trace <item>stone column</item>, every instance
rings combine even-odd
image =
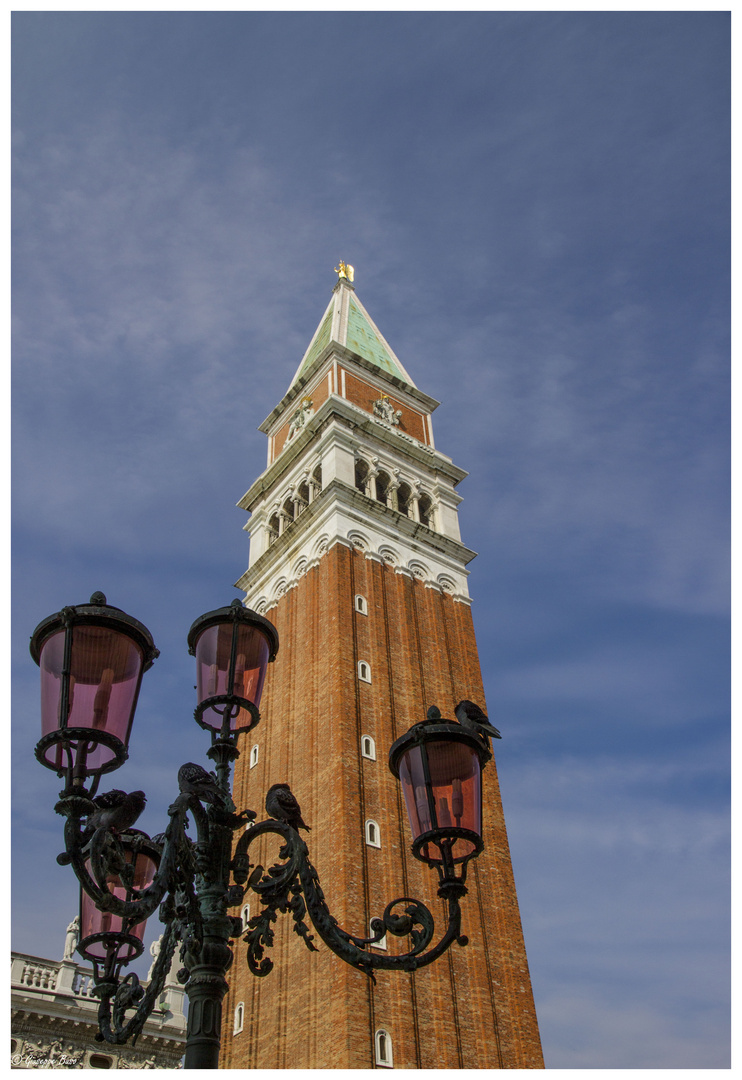
[[[376,478],[378,474],[378,458],[372,458],[372,465],[365,479],[366,491],[365,493],[371,498],[376,501],[377,497]]]

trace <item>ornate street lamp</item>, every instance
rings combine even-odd
[[[66,780],[55,810],[65,818],[65,850],[57,861],[72,865],[81,885],[81,939],[77,949],[94,964],[95,994],[100,998],[98,1038],[118,1045],[139,1034],[160,995],[177,947],[183,965],[178,974],[190,999],[185,1068],[218,1068],[222,999],[228,988],[225,975],[232,961],[231,938],[244,937],[250,971],[265,977],[274,965],[268,954],[277,912],[290,912],[308,949],[315,951],[306,915],[321,939],[343,960],[374,978],[374,968],[413,971],[436,960],[454,941],[463,946],[459,901],[465,894],[466,863],[481,852],[481,770],[491,756],[485,733],[442,718],[436,706],[390,748],[390,769],[401,781],[412,826],[414,856],[437,869],[440,895],[448,904],[448,927],[434,947],[434,918],[424,903],[404,896],[393,901],[371,925],[372,937],[358,937],[341,929],[329,911],[306,845],[297,830],[302,821],[300,807],[286,785],[273,785],[265,801],[270,818],[254,824],[254,811],[237,812],[230,793],[230,764],[238,757],[237,736],[260,722],[259,705],[267,667],[279,651],[278,633],[270,622],[237,602],[196,619],[187,638],[198,667],[196,721],[212,734],[208,755],[216,764],[215,774],[189,762],[177,774],[180,792],[168,810],[170,820],[165,832],[151,838],[133,827],[146,802],[143,791],[96,793],[101,774],[118,768],[125,759],[141,678],[158,654],[147,628],[94,593],[89,605],[67,608],[41,622],[31,640],[31,654],[42,670],[42,737],[35,751],[39,761]],[[166,930],[146,990],[134,972],[121,975],[127,963],[142,953],[145,922],[157,907]],[[281,837],[280,862],[267,870],[249,860],[251,844],[268,832]],[[245,928],[226,910],[241,903],[248,888],[259,896],[262,907]],[[393,957],[369,950],[388,933],[412,939],[408,952]],[[195,841],[185,831],[190,818],[195,826]],[[232,834],[245,829],[235,845]]]
[[[268,662],[274,661],[278,648],[278,634],[272,623],[243,606],[238,599],[229,607],[224,607],[199,617],[191,627],[188,637],[189,652],[196,657],[198,703],[194,717],[201,726],[225,739],[248,730],[260,721],[259,707]]]
[[[159,654],[146,627],[119,609],[107,605],[104,593],[96,592],[90,597],[90,604],[65,608],[40,623],[31,639],[31,653],[41,670],[41,702],[42,738],[36,748],[36,756],[42,764],[66,776],[67,788],[83,785],[88,777],[96,777],[96,786],[101,774],[118,768],[127,759],[129,737],[143,673],[150,668]]]
[[[486,735],[463,730],[460,723],[442,718],[438,709],[434,706],[428,710],[428,719],[415,725],[391,746],[389,760],[390,770],[401,782],[413,838],[413,855],[438,870],[443,895],[449,895],[465,882],[467,862],[482,851],[481,822],[481,770],[492,757]]]
[[[86,883],[95,882],[99,888],[80,891],[80,939],[77,947],[79,952],[95,966],[97,982],[103,979],[116,980],[122,966],[142,954],[146,919],[141,916],[135,905],[131,915],[116,914],[107,908],[107,896],[113,896],[120,904],[131,903],[136,893],[143,892],[152,884],[160,861],[160,849],[142,832],[125,832],[119,835],[119,843],[124,863],[117,869],[102,862],[100,850],[95,850],[85,862]]]

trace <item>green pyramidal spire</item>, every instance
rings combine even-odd
[[[342,262],[336,271],[339,276],[332,297],[306,352],[292,380],[291,386],[307,372],[315,360],[331,343],[335,343],[362,357],[385,372],[415,387],[414,383],[356,295],[353,283],[353,268]]]

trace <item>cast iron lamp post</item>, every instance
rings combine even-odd
[[[71,865],[80,883],[81,935],[77,950],[93,964],[100,1039],[118,1045],[138,1036],[160,996],[177,946],[183,966],[177,974],[189,997],[185,1068],[218,1068],[222,1000],[228,988],[225,976],[233,960],[230,939],[245,938],[249,968],[255,976],[267,976],[274,964],[265,951],[272,943],[276,913],[290,913],[308,949],[315,950],[306,915],[321,939],[339,958],[373,978],[374,968],[411,971],[435,961],[454,941],[463,946],[459,900],[464,896],[467,862],[481,852],[481,771],[491,757],[488,738],[442,717],[436,707],[391,746],[389,766],[402,784],[413,835],[413,856],[438,870],[439,896],[447,902],[448,927],[438,943],[427,949],[434,937],[434,917],[422,902],[405,896],[392,901],[371,925],[372,937],[358,937],[341,929],[329,911],[306,845],[297,832],[302,813],[287,787],[265,807],[272,816],[256,824],[254,811],[237,812],[230,794],[230,765],[239,755],[237,735],[255,727],[267,666],[278,654],[278,633],[269,621],[242,606],[239,600],[195,620],[187,639],[197,665],[197,723],[212,734],[208,755],[217,766],[213,774],[190,762],[178,771],[179,794],[169,808],[166,832],[152,838],[132,826],[146,803],[143,792],[96,792],[102,775],[124,764],[142,676],[159,655],[148,629],[95,592],[87,605],[65,608],[41,622],[31,638],[31,652],[41,671],[42,737],[35,750],[39,761],[65,779],[55,810],[65,819],[65,850],[57,861]],[[125,966],[142,953],[146,920],[157,909],[166,929],[148,986],[142,987],[135,973],[122,974]],[[280,837],[279,862],[268,870],[250,861],[250,846],[265,833]],[[249,888],[260,897],[261,909],[245,927],[226,910],[241,903]],[[398,956],[368,951],[388,934],[410,937],[410,950]],[[188,836],[189,816],[197,838]],[[235,845],[234,832],[244,829]]]

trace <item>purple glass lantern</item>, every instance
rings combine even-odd
[[[197,658],[197,706],[194,716],[200,725],[223,738],[236,735],[255,726],[260,719],[259,706],[268,663],[274,660],[279,647],[278,634],[272,623],[235,600],[231,605],[203,615],[193,623],[188,636],[189,651]]]
[[[104,964],[107,971],[117,965],[127,963],[143,953],[143,941],[147,919],[136,921],[138,916],[127,918],[115,913],[99,910],[91,897],[81,887],[80,910],[80,939],[78,950],[86,959],[97,964]],[[123,833],[118,839],[126,862],[134,870],[128,874],[110,873],[105,880],[108,891],[120,901],[132,901],[133,890],[142,891],[152,885],[159,863],[159,851],[143,833]],[[88,875],[92,876],[89,859],[85,865]]]
[[[41,699],[42,737],[36,748],[36,757],[44,765],[80,785],[89,777],[111,771],[126,761],[128,743],[143,673],[151,666],[158,652],[146,627],[117,608],[107,605],[105,596],[99,592],[92,594],[89,604],[65,608],[41,622],[31,638],[30,650],[41,671]]]
[[[439,718],[416,724],[390,747],[389,768],[401,782],[413,838],[413,854],[420,860],[436,866],[443,881],[455,878],[457,865],[463,870],[466,863],[482,851],[481,822],[482,795],[481,771],[492,755],[484,739],[464,729],[456,722]]]

